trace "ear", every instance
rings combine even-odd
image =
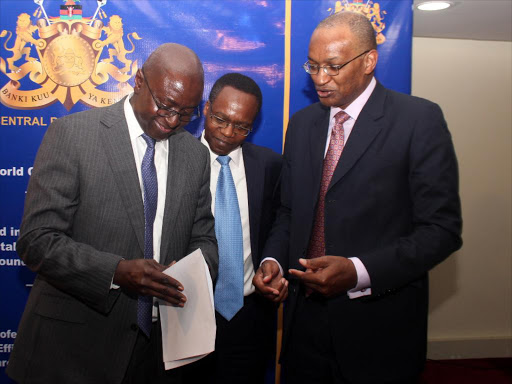
[[[137,71],[134,81],[134,93],[137,94],[140,92],[142,85],[144,82],[142,71],[140,68]]]
[[[203,109],[203,116],[207,116],[209,109],[210,103],[211,102],[207,101],[206,102]]]
[[[378,51],[375,49],[368,52],[368,53],[365,60],[365,74],[370,74],[374,71],[378,61]]]

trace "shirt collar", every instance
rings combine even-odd
[[[124,105],[124,109],[125,117],[127,122],[129,133],[131,140],[133,140],[141,136],[144,132],[141,127],[136,118],[131,105],[130,100],[133,95],[131,92],[125,100]]]
[[[376,80],[374,76],[369,84],[363,92],[344,110],[352,119],[357,120],[358,117],[364,106],[368,100],[376,86]],[[333,119],[336,114],[340,111],[342,111],[342,109],[338,107],[331,107],[330,114],[330,119]]]
[[[242,153],[242,148],[243,147],[239,146],[238,147],[228,154],[231,159],[231,160],[237,167],[240,165]],[[208,149],[210,153],[210,157],[211,165],[215,164],[213,163],[218,163],[216,160],[219,155],[215,153],[210,149],[209,145],[204,136],[204,129],[201,135],[201,143],[203,143]]]

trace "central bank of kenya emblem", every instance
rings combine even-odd
[[[108,0],[98,0],[96,11],[92,17],[83,17],[79,0],[65,0],[61,6],[59,16],[48,17],[43,4],[43,0],[34,0],[36,8],[32,16],[25,12],[18,15],[17,19],[14,42],[8,43],[13,37],[12,31],[4,30],[0,31],[0,38],[5,38],[3,45],[6,50],[11,52],[11,57],[5,58],[0,57],[0,71],[10,80],[0,89],[0,102],[6,106],[15,109],[39,109],[59,101],[68,111],[78,102],[94,107],[111,105],[133,90],[128,80],[134,76],[138,68],[137,62],[126,58],[136,49],[133,40],[141,40],[136,32],[128,33],[126,37],[130,43],[130,50],[125,47],[123,22],[119,14],[108,17],[103,8]],[[117,81],[117,90],[110,92],[96,88],[110,79]],[[21,79],[24,83],[30,81],[40,86],[34,90],[34,84],[26,86],[31,90],[23,90]],[[108,48],[108,58],[100,59],[104,47]],[[119,67],[113,64],[115,60],[123,65]],[[36,23],[32,24],[32,18],[36,18]],[[105,26],[103,20],[108,21]]]
[[[345,0],[341,1],[336,1],[334,8],[329,8],[327,11],[331,13],[336,13],[346,11],[356,12],[365,15],[371,23],[376,33],[376,40],[378,45],[382,44],[387,40],[383,32],[387,25],[384,22],[384,15],[386,15],[386,11],[381,9],[380,4],[371,0],[354,0],[352,1]]]

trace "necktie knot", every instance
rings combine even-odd
[[[231,160],[230,156],[226,156],[228,155],[224,156],[218,156],[216,160],[223,166],[228,165],[229,161]]]
[[[350,117],[347,113],[343,111],[339,111],[334,117],[335,121],[335,126],[339,126],[344,124],[343,123],[347,121]]]
[[[155,146],[156,140],[152,138],[145,133],[144,132],[141,136],[146,142],[149,148],[153,149]]]

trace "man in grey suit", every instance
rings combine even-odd
[[[37,155],[28,189],[18,248],[19,255],[37,275],[20,324],[18,336],[6,371],[10,377],[21,383],[154,383],[179,381],[179,370],[165,371],[162,363],[161,340],[157,309],[152,305],[154,296],[177,306],[187,305],[182,284],[161,272],[170,264],[200,247],[208,264],[212,278],[216,278],[218,259],[209,187],[210,169],[208,150],[182,128],[197,115],[203,89],[204,79],[201,62],[192,50],[177,44],[164,44],[154,51],[136,75],[133,94],[110,107],[74,114],[55,121],[48,129]]]

